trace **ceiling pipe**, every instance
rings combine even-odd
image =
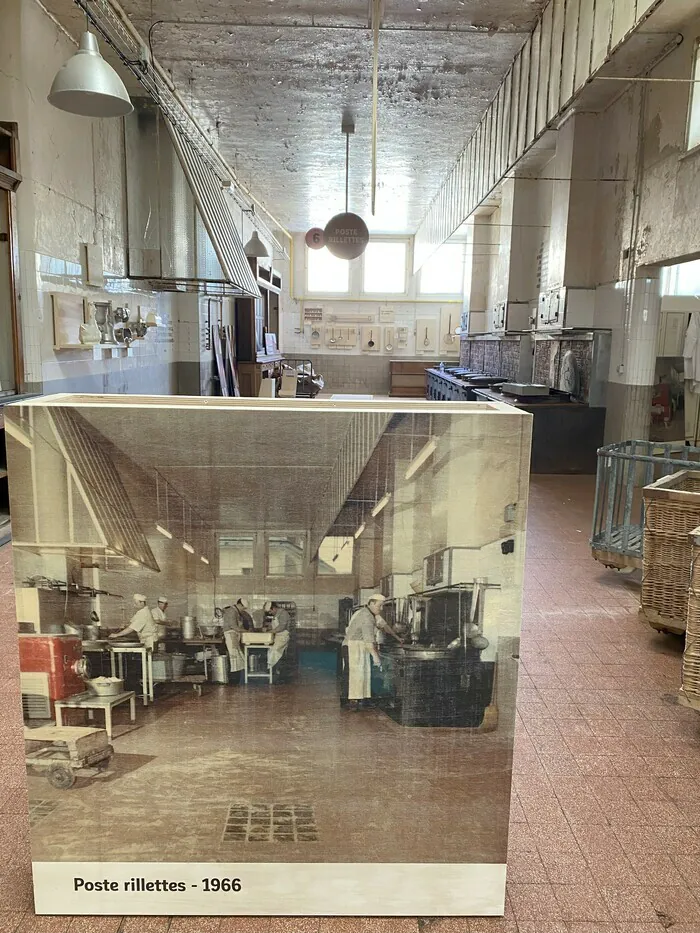
[[[372,110],[372,132],[371,155],[371,214],[375,216],[377,173],[377,143],[378,121],[378,73],[379,51],[379,32],[381,16],[381,0],[372,0],[373,61],[373,87]]]
[[[213,20],[166,20],[162,19],[154,22],[150,28],[151,34],[157,26],[166,25],[182,27],[191,26],[210,26],[220,28],[288,29],[367,31],[372,29],[371,23],[367,25],[359,24],[316,23],[282,22],[261,22],[241,21],[237,22]],[[449,25],[445,26],[405,26],[381,24],[379,28],[382,32],[437,33],[451,33],[463,35],[480,35],[491,36],[495,33],[491,27],[478,25],[462,27]],[[513,29],[500,29],[495,31],[501,35],[531,35],[531,30]]]

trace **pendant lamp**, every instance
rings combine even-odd
[[[134,109],[124,84],[112,66],[101,57],[96,36],[87,30],[82,34],[79,49],[59,70],[54,79],[48,98],[49,103],[58,109],[82,116],[102,118],[124,116],[131,113]]]
[[[257,231],[254,231],[250,239],[246,244],[244,248],[245,256],[253,258],[259,258],[268,257],[269,253],[264,243],[260,239]]]

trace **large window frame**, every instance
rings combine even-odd
[[[433,299],[439,301],[447,299],[462,297],[464,293],[465,265],[466,259],[466,242],[458,241],[454,242],[447,242],[442,244],[420,269],[417,276],[417,297],[423,300],[429,300]],[[461,252],[461,286],[458,291],[440,290],[423,290],[423,279],[426,267],[433,257],[438,255],[445,247],[460,248]]]
[[[700,149],[700,37],[695,40],[693,49],[690,90],[687,117],[685,147],[687,152],[691,152]]]
[[[312,250],[307,246],[305,249],[305,290],[308,295],[313,297],[322,296],[328,296],[339,299],[346,298],[352,295],[352,288],[353,272],[350,263],[346,263],[348,268],[347,288],[334,291],[327,289],[320,290],[311,288],[310,283],[310,261],[325,256],[335,259],[325,248],[322,250]],[[346,261],[337,259],[341,263]]]
[[[410,239],[401,237],[371,237],[366,251],[362,254],[360,288],[360,295],[364,296],[373,297],[389,296],[395,299],[404,297],[408,294],[410,278],[410,252]],[[404,250],[403,275],[403,289],[395,291],[375,290],[366,287],[367,264],[366,266],[367,252],[372,246],[384,246],[382,245],[397,246],[402,246]]]
[[[308,534],[304,531],[286,531],[284,532],[264,531],[264,566],[265,576],[280,579],[299,579],[305,576],[306,568],[308,564],[308,553],[309,545]],[[301,565],[298,573],[283,573],[273,572],[271,568],[270,547],[271,539],[282,538],[291,538],[296,537],[302,540],[301,559]]]

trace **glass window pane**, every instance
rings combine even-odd
[[[370,242],[363,256],[364,266],[363,292],[390,294],[403,294],[406,290],[406,251],[407,244],[403,242],[383,242]]]
[[[254,536],[221,536],[219,540],[219,571],[221,575],[248,575],[253,573],[254,561]]]
[[[665,296],[695,296],[700,294],[700,260],[696,260],[663,268],[661,275],[661,294]]]
[[[306,542],[304,534],[269,534],[267,538],[267,571],[269,576],[302,576],[304,571],[305,547]]]
[[[325,293],[347,293],[349,289],[349,263],[332,255],[326,248],[319,250],[307,250],[307,288],[308,292]]]
[[[700,145],[700,85],[697,83],[691,84],[690,97],[690,104],[688,126],[688,150]],[[700,47],[696,49],[694,61],[693,76],[696,83],[700,80]]]
[[[464,244],[453,244],[442,245],[425,263],[420,270],[420,293],[426,295],[459,295],[463,293],[464,273]]]
[[[350,537],[337,537],[331,536],[324,539],[319,548],[318,557],[318,573],[322,575],[343,574],[351,574],[353,566],[353,549],[354,539]]]

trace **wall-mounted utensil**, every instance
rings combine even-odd
[[[426,326],[425,331],[425,335],[424,339],[423,344],[426,348],[430,346],[430,341],[428,335],[428,329]]]
[[[448,326],[447,331],[444,337],[444,342],[447,344],[452,344],[456,338],[452,332],[452,314],[449,315]]]
[[[370,336],[367,345],[369,346],[368,347],[372,348],[376,345],[373,339],[373,330],[370,331]]]

